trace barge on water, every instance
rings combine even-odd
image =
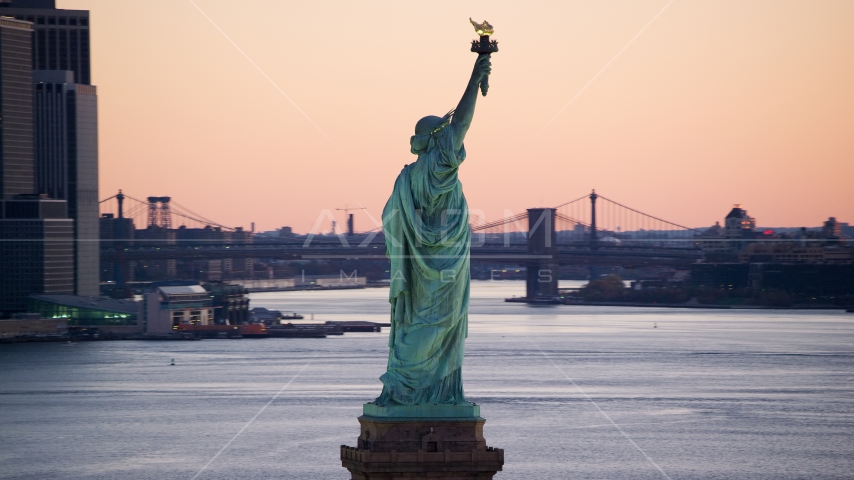
[[[327,331],[322,324],[297,324],[287,323],[287,324],[271,326],[266,329],[268,336],[272,337],[293,338],[326,338]]]
[[[382,332],[382,327],[390,327],[391,323],[380,323],[364,321],[327,321],[326,325],[335,327],[340,330],[341,334],[351,332]]]
[[[311,324],[299,323],[290,323],[275,325],[266,325],[259,323],[240,325],[218,325],[180,324],[173,327],[174,333],[185,337],[190,335],[198,338],[221,339],[250,338],[325,338],[330,335],[342,335],[349,332],[381,332],[383,326],[390,326],[390,324],[360,321],[328,321],[324,323]]]
[[[326,338],[326,332],[322,325],[295,325],[291,324],[271,326],[267,326],[263,324],[229,325],[210,325],[182,324],[175,327],[177,332],[194,334],[200,338],[219,339],[258,338],[268,338],[272,337],[283,338]]]
[[[173,326],[173,330],[182,334],[187,333],[192,334],[200,338],[227,338],[231,339],[248,337],[250,338],[254,335],[261,334],[264,326],[255,324],[251,325],[218,325],[181,324]]]

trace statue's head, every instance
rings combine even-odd
[[[450,124],[454,113],[453,109],[441,117],[435,116],[428,116],[424,117],[418,121],[415,127],[415,135],[427,135],[436,133]]]
[[[435,134],[441,131],[450,124],[454,111],[452,110],[442,117],[434,116],[428,116],[424,117],[418,121],[415,127],[415,135],[411,137],[410,141],[412,154],[420,154],[427,150],[435,140]]]
[[[441,117],[435,116],[429,115],[431,116],[426,116],[421,119],[416,123],[415,130],[415,135],[427,135],[431,133],[435,130],[441,127],[445,119]]]

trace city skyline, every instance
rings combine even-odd
[[[854,34],[844,29],[854,18],[854,5],[843,2],[682,3],[663,0],[607,5],[533,3],[521,10],[508,2],[492,2],[489,7],[451,3],[429,11],[389,3],[365,5],[336,4],[335,8],[257,0],[240,4],[208,0],[121,3],[91,0],[58,0],[57,8],[90,10],[92,21],[93,83],[100,88],[101,199],[120,189],[137,196],[168,195],[223,224],[267,231],[285,225],[306,233],[324,208],[340,215],[335,208],[360,204],[377,220],[400,167],[415,160],[406,145],[416,120],[425,114],[441,114],[458,101],[455,86],[471,69],[468,42],[476,36],[467,23],[468,16],[490,19],[502,52],[493,61],[490,95],[479,100],[476,124],[467,140],[468,159],[460,171],[470,205],[492,218],[538,206],[554,206],[596,189],[615,199],[680,224],[701,228],[721,220],[733,203],[742,203],[762,226],[818,226],[831,215],[843,222],[854,221],[854,203],[845,188],[854,174],[852,129]],[[368,216],[356,211],[358,230],[373,228]]]

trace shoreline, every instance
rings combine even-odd
[[[258,288],[246,288],[249,293],[283,292],[298,291],[320,291],[343,290],[348,290],[374,288],[388,288],[389,284],[368,283],[364,285],[347,285],[325,286],[317,286],[313,285],[309,286],[280,287]]]
[[[754,305],[721,305],[654,303],[622,302],[593,302],[565,303],[556,299],[554,300],[545,299],[539,300],[530,300],[524,297],[505,298],[505,302],[512,303],[521,303],[539,305],[582,306],[602,306],[625,307],[668,308],[697,309],[725,310],[839,310],[849,313],[854,313],[854,308],[847,306],[823,305],[766,306]]]

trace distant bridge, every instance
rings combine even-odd
[[[529,298],[557,296],[558,269],[562,265],[602,265],[631,267],[650,266],[686,267],[703,257],[695,243],[699,231],[641,212],[599,195],[594,192],[553,208],[537,208],[493,222],[472,226],[471,260],[475,262],[523,265],[528,270],[527,293]],[[147,235],[143,238],[126,241],[105,242],[102,247],[102,259],[122,265],[122,271],[127,271],[127,263],[137,261],[259,258],[288,260],[387,259],[384,238],[379,229],[359,234],[297,236],[272,240],[244,235],[241,229],[226,227],[182,207],[169,197],[148,197],[148,203],[120,193],[101,202],[116,198],[118,205],[118,218],[126,218],[122,202],[127,198],[132,200],[130,216],[148,227],[147,231],[164,233],[163,237]],[[167,232],[184,230],[174,228],[170,215],[177,215],[185,225],[191,221],[196,228],[223,233],[217,237],[196,236],[180,239]]]
[[[103,249],[101,256],[105,260],[116,261],[122,256],[128,261],[182,259],[264,258],[287,260],[331,260],[342,259],[383,260],[387,258],[384,239],[380,236],[378,241],[374,241],[365,246],[353,245],[346,247],[339,244],[313,244],[304,247],[302,242],[295,244],[283,243],[223,246],[205,245],[188,246],[174,245],[166,247],[138,246],[124,250],[124,255],[113,249]],[[490,243],[470,248],[472,262],[522,264],[541,259],[554,258],[559,265],[616,265],[629,267],[638,266],[687,266],[700,258],[699,251],[691,249],[673,249],[657,247],[604,247],[594,250],[584,246],[559,245],[552,254],[530,254],[526,245],[515,244],[508,246]]]

